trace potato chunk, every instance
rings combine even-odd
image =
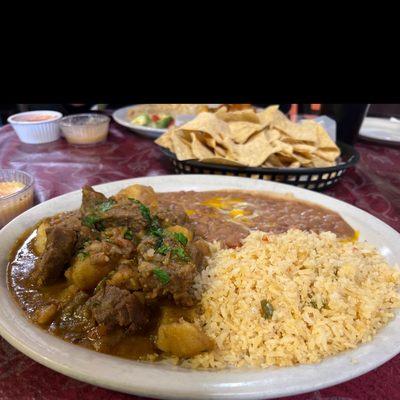
[[[159,325],[156,346],[162,351],[181,357],[190,357],[205,351],[212,350],[214,344],[212,340],[195,325],[185,321],[177,322]]]
[[[47,237],[46,230],[49,226],[48,222],[42,222],[37,229],[37,234],[34,240],[33,246],[35,251],[39,256],[42,255],[45,249],[47,241]]]
[[[151,212],[155,212],[157,210],[158,204],[157,198],[156,194],[152,188],[152,187],[135,184],[128,187],[119,191],[115,197],[118,201],[121,197],[125,197],[132,198],[138,200],[150,208]]]
[[[167,232],[168,231],[172,233],[181,233],[187,238],[189,242],[193,239],[193,234],[191,231],[184,227],[180,225],[175,225],[167,228]]]
[[[34,319],[38,324],[43,325],[47,325],[51,323],[55,317],[56,314],[58,310],[57,306],[54,304],[50,304],[48,305],[42,306],[41,308],[37,309],[34,315]]]
[[[160,325],[165,324],[169,324],[173,322],[179,322],[182,318],[186,321],[193,322],[195,317],[196,313],[195,309],[187,307],[184,308],[173,305],[162,305],[160,308]]]
[[[65,275],[70,282],[82,290],[89,290],[95,288],[100,281],[102,279],[113,269],[112,265],[108,264],[93,264],[89,256],[83,259],[78,257],[74,261],[72,265],[65,273]]]

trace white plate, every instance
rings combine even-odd
[[[0,231],[0,334],[15,347],[38,362],[71,377],[103,387],[149,397],[190,399],[261,399],[292,395],[316,390],[343,382],[365,373],[379,366],[400,352],[400,319],[399,315],[375,336],[373,341],[357,348],[326,359],[318,365],[302,365],[286,368],[225,370],[221,371],[194,371],[172,366],[136,362],[94,352],[66,342],[45,332],[28,321],[10,296],[6,286],[6,276],[7,254],[19,236],[41,218],[63,211],[76,209],[80,206],[81,198],[80,190],[50,200],[27,211],[12,221]],[[278,183],[235,177],[196,175],[174,175],[132,179],[100,185],[95,188],[108,196],[133,183],[152,185],[156,191],[207,190],[230,188],[260,190],[268,190],[279,193],[293,193],[296,197],[325,206],[340,213],[348,223],[361,232],[360,240],[366,240],[375,245],[391,264],[400,262],[400,234],[381,221],[360,209],[322,194]]]
[[[154,139],[158,138],[162,134],[167,130],[163,129],[143,126],[132,124],[127,118],[127,111],[135,107],[133,106],[126,106],[128,107],[121,108],[115,111],[112,116],[117,123],[125,127],[146,137]]]
[[[363,138],[389,142],[394,143],[400,143],[400,122],[395,122],[388,119],[380,118],[366,117],[361,127],[359,135]]]
[[[116,110],[112,115],[115,121],[119,124],[126,127],[135,132],[146,137],[150,138],[155,139],[162,135],[167,129],[156,128],[152,127],[143,126],[132,124],[127,117],[127,112],[132,109],[135,109],[135,107],[143,108],[143,105],[138,105],[134,106],[129,106]],[[174,116],[176,125],[177,126],[181,125],[193,119],[197,115],[187,114],[181,114]],[[218,104],[208,104],[208,106],[214,107],[218,106]]]

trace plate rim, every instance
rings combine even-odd
[[[217,392],[195,393],[189,389],[178,392],[169,390],[160,392],[152,388],[144,388],[138,383],[128,388],[122,388],[117,386],[112,377],[108,380],[99,380],[92,375],[88,376],[68,367],[66,363],[60,363],[45,357],[14,337],[4,325],[4,321],[0,319],[0,334],[12,345],[39,363],[70,377],[86,382],[114,390],[146,396],[155,396],[163,398],[211,398],[220,399],[230,397],[234,394],[236,398],[256,399],[286,396],[303,393],[328,387],[354,378],[376,368],[395,356],[400,352],[400,346],[388,356],[381,357],[379,363],[367,364],[351,373],[340,378],[333,376],[312,387],[288,389],[288,385],[279,393],[267,391],[267,388],[237,393],[228,390],[225,394],[218,385],[212,388]],[[219,180],[238,181],[246,180],[258,187],[250,190],[265,190],[274,192],[274,187],[286,192],[292,192],[298,198],[311,197],[310,201],[323,205],[323,199],[328,198],[332,202],[338,204],[339,208],[348,207],[361,217],[367,216],[380,226],[396,237],[400,236],[399,232],[369,213],[343,201],[309,190],[275,182],[255,181],[248,178],[207,175],[167,175],[126,179],[93,186],[96,190],[104,190],[111,184],[118,186],[133,183],[171,179],[186,182],[204,180],[207,184],[207,178],[212,179],[214,183]],[[74,348],[85,352],[89,358],[106,358],[115,363],[124,363],[119,358],[96,353],[86,349],[77,349],[75,345],[65,342],[58,338],[53,337],[41,329],[36,327],[26,320],[30,328],[38,330],[45,339],[50,338],[57,340],[58,348],[67,346],[70,351]],[[27,216],[41,209],[45,209],[45,205],[51,202],[55,204],[71,196],[77,196],[81,190],[76,190],[51,199],[36,206],[25,212],[5,226],[0,232],[0,237],[11,227]],[[144,368],[144,363],[129,361],[131,369]],[[269,369],[257,371],[261,375],[267,374]],[[215,372],[194,371],[194,373],[214,374]],[[318,368],[321,364],[311,364],[310,368]],[[7,290],[6,297],[12,298]],[[91,357],[87,353],[94,353]],[[392,322],[399,318],[398,315]],[[184,371],[178,371],[180,375]]]
[[[116,110],[112,113],[112,117],[116,123],[129,129],[138,133],[138,131],[142,131],[149,135],[154,135],[151,137],[157,137],[166,132],[168,130],[164,128],[157,128],[135,125],[122,118],[117,114],[124,112],[143,104],[138,104],[136,105],[122,107]]]
[[[365,117],[363,123],[360,128],[359,137],[366,140],[375,141],[379,143],[400,144],[400,123],[394,122],[387,118],[373,117]],[[398,127],[399,134],[398,138],[392,138],[388,137],[382,138],[374,136],[366,135],[365,129],[375,129],[373,128],[367,127],[371,124],[379,124],[383,125],[381,128],[383,133],[385,133],[385,126],[387,127],[391,126],[392,127]],[[380,127],[375,128],[378,130]]]

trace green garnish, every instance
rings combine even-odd
[[[169,283],[170,279],[170,277],[168,273],[161,269],[157,268],[152,270],[154,274],[161,283],[165,285]]]
[[[165,116],[165,117],[155,122],[156,129],[157,128],[167,128],[172,121],[173,121],[173,117],[171,116]]]
[[[152,220],[149,208],[142,203],[138,200],[131,198],[128,199],[130,200],[136,204],[138,204],[142,215],[146,220],[150,225],[152,222]]]
[[[100,216],[95,215],[91,214],[93,215],[88,215],[83,218],[83,221],[84,225],[88,226],[89,228],[96,229],[96,224],[100,223],[102,219]],[[99,230],[101,230],[100,227]]]
[[[183,249],[179,247],[172,249],[172,253],[176,255],[183,260],[188,260],[189,258]]]
[[[108,200],[98,205],[98,207],[99,211],[104,212],[105,212],[111,209],[116,203],[117,202],[113,199],[108,199]]]
[[[86,258],[90,255],[89,253],[84,251],[80,251],[77,255],[80,260],[84,260]]]
[[[163,240],[166,235],[165,230],[161,226],[157,216],[152,217],[149,208],[139,201],[133,198],[129,198],[129,200],[138,205],[143,217],[144,217],[148,224],[148,233],[157,238],[155,245],[156,252],[160,254],[165,255],[169,252],[171,252],[178,257],[183,260],[187,261],[189,258],[184,249],[180,247],[172,248],[171,246],[164,244]],[[173,239],[184,246],[189,242],[187,238],[183,233],[178,232],[172,234]]]
[[[317,304],[315,300],[311,300],[310,303],[312,307],[318,309],[318,308]]]
[[[272,304],[266,300],[265,299],[261,301],[261,304],[262,314],[265,319],[271,319],[273,315],[274,310]]]
[[[164,235],[164,230],[160,225],[159,221],[157,217],[154,217],[151,222],[149,229],[149,233],[154,236],[159,237],[163,237]]]
[[[186,245],[188,242],[188,240],[186,236],[182,233],[178,232],[173,234],[175,240],[182,244],[182,245],[186,246]]]
[[[124,239],[131,240],[133,239],[133,233],[131,229],[127,229],[124,234]]]
[[[132,124],[137,125],[143,126],[147,126],[152,123],[152,121],[150,117],[147,113],[144,113],[137,116],[133,119],[131,121]]]
[[[171,247],[167,245],[163,244],[159,246],[156,250],[156,252],[160,254],[165,255],[170,251],[171,251]]]

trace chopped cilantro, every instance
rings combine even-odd
[[[96,228],[96,224],[100,222],[102,218],[99,216],[92,214],[93,215],[88,215],[83,218],[83,223],[90,228],[94,229]]]
[[[182,233],[178,232],[173,234],[174,239],[183,245],[186,246],[187,242],[188,244],[188,240],[187,237]]]
[[[157,217],[154,217],[150,225],[149,229],[149,233],[154,236],[159,237],[163,237],[165,232],[164,231],[162,227],[160,225],[159,221]]]
[[[111,209],[116,203],[117,202],[113,199],[109,199],[99,204],[98,207],[99,211],[104,212],[105,212]]]
[[[183,248],[179,247],[172,249],[172,253],[176,255],[181,259],[186,261],[186,260],[190,259],[189,258],[185,252]]]
[[[171,251],[171,247],[167,245],[163,244],[157,248],[156,251],[156,252],[160,254],[165,255],[170,251]]]
[[[155,244],[155,248],[156,250],[162,246],[163,244],[163,239],[162,237],[158,237],[156,240]]]
[[[168,273],[162,269],[157,268],[152,270],[154,274],[161,283],[165,285],[169,283],[170,279],[170,277]]]
[[[315,300],[311,300],[310,303],[312,307],[317,309],[318,308],[317,304]]]
[[[261,301],[261,304],[262,314],[265,319],[271,319],[273,315],[274,310],[272,304],[266,300],[265,299]]]
[[[128,199],[132,201],[132,202],[139,205],[139,208],[142,215],[146,220],[148,224],[151,224],[152,220],[149,208],[142,203],[138,200],[131,198]]]
[[[132,230],[128,229],[127,229],[124,234],[124,238],[128,240],[132,240],[133,238],[133,234]]]

